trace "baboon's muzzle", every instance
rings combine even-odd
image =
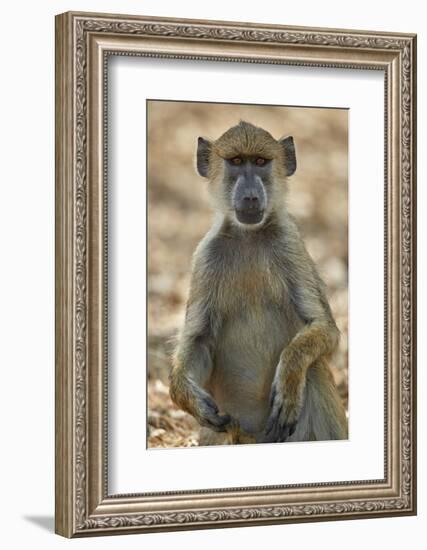
[[[238,178],[234,195],[234,207],[237,220],[241,223],[250,225],[259,223],[262,221],[266,204],[264,188],[261,178],[258,176],[246,177],[242,176]]]

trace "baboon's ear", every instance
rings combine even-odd
[[[293,175],[296,170],[297,165],[296,160],[296,155],[294,141],[292,136],[290,136],[280,140],[279,142],[282,146],[284,150],[285,154],[285,168],[288,176]]]
[[[197,170],[200,176],[204,177],[208,177],[209,159],[211,144],[209,141],[199,136],[197,147]]]

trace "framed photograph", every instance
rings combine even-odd
[[[69,12],[56,17],[56,533],[68,537],[406,515],[416,514],[416,36],[409,34],[325,29]]]

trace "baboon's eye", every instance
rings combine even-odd
[[[235,157],[231,159],[230,158],[230,162],[234,165],[240,165],[242,163],[242,159],[239,157]]]
[[[263,157],[258,157],[255,162],[257,164],[255,165],[261,166],[265,165],[266,161],[267,163],[266,159],[262,158]]]

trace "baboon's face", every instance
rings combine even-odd
[[[256,157],[248,157],[242,154],[231,158],[224,160],[224,189],[228,197],[228,201],[235,214],[236,219],[239,223],[248,225],[257,224],[262,222],[270,199],[269,194],[269,188],[271,185],[271,175],[272,159],[268,159],[260,156]]]
[[[236,126],[231,128],[213,143],[199,137],[197,153],[197,169],[200,175],[209,179],[211,183],[211,191],[216,203],[216,207],[226,214],[235,222],[246,227],[256,227],[262,224],[275,205],[280,204],[280,197],[284,192],[283,184],[287,177],[293,174],[296,168],[295,150],[292,137],[277,141],[266,131],[245,122],[241,122]]]

